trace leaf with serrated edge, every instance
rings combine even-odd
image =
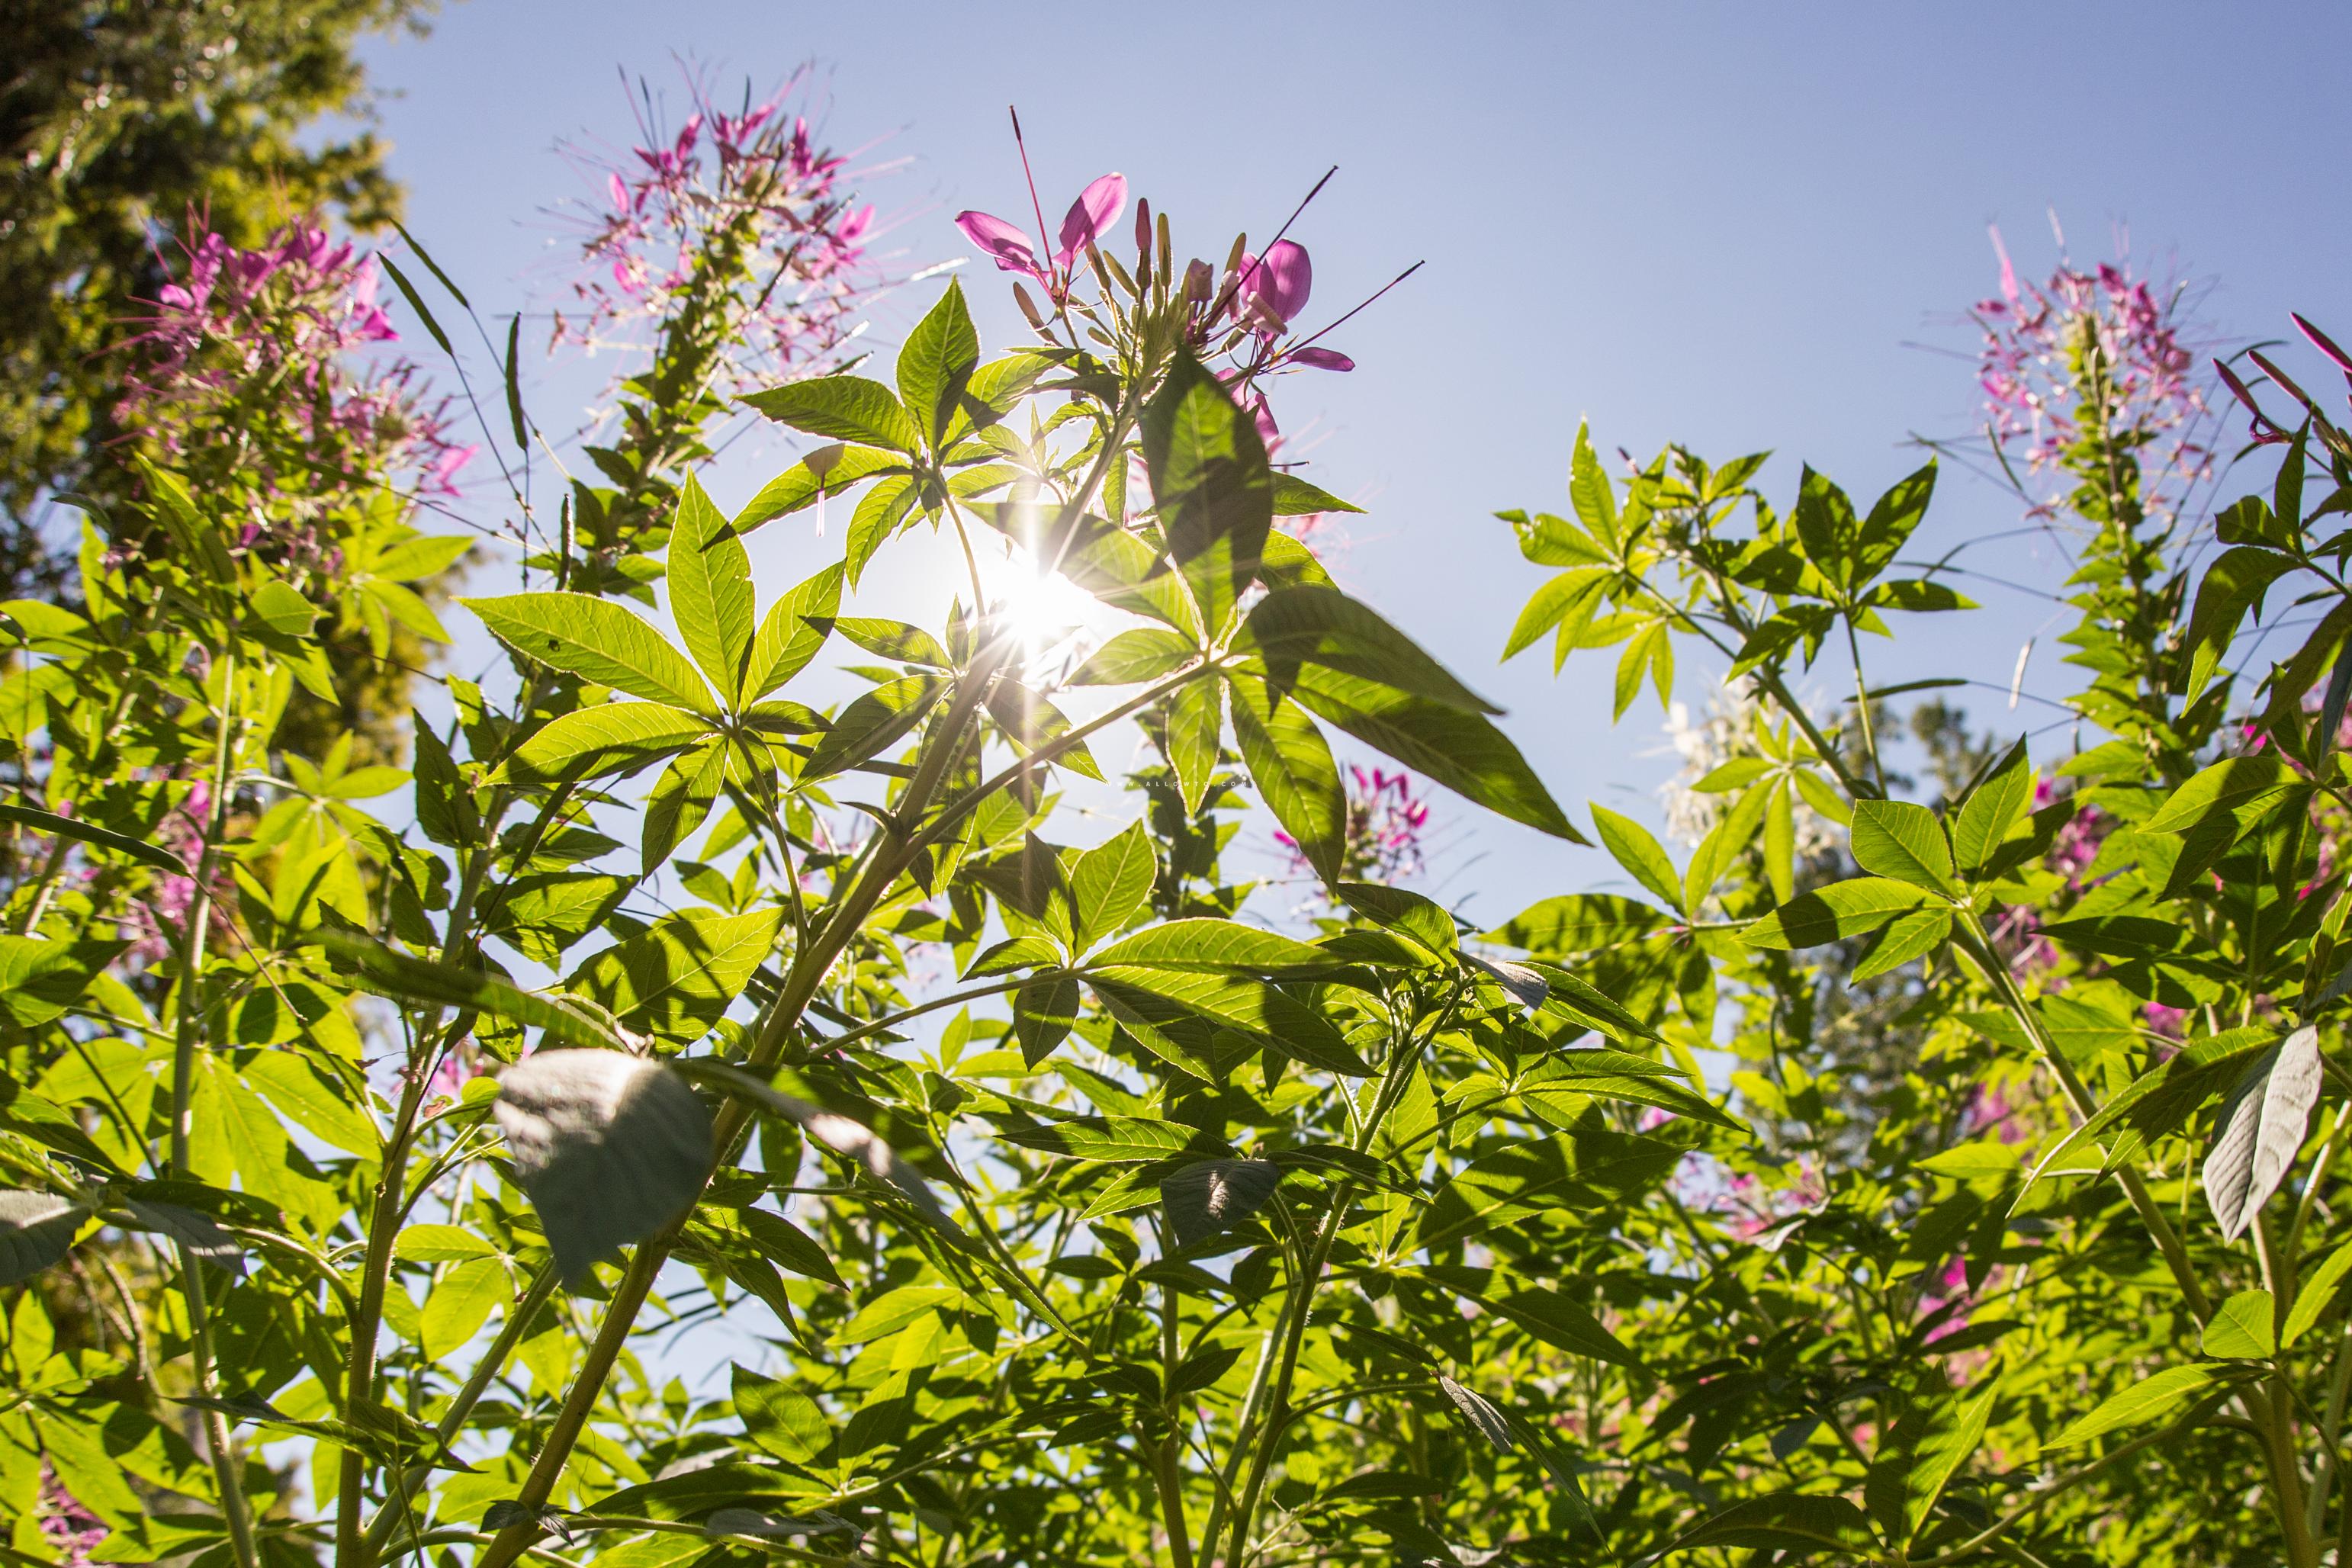
[[[619,1247],[646,1239],[683,1214],[699,1193],[712,1159],[712,1121],[709,1110],[682,1079],[661,1065],[615,1051],[544,1050],[502,1071],[493,1110],[508,1142],[519,1182],[530,1197],[563,1277],[575,1282]]]
[[[1949,894],[1954,891],[1952,856],[1940,822],[1924,807],[1909,802],[1864,800],[1855,803],[1851,831],[1852,853],[1864,870],[1929,890]]]
[[[2200,1172],[2205,1195],[2226,1240],[2236,1240],[2286,1175],[2303,1142],[2311,1110],[2316,1102],[2323,1077],[2315,1026],[2305,1026],[2287,1037],[2266,1063],[2258,1063],[2234,1090],[2218,1119],[2216,1139]]]
[[[2231,1378],[2231,1369],[2207,1363],[2169,1367],[2133,1382],[2054,1437],[2046,1447],[2053,1449],[2074,1446],[2110,1432],[2149,1423]]]
[[[691,662],[646,621],[616,604],[583,594],[543,592],[489,598],[460,599],[497,637],[528,658],[650,701],[706,712],[716,710],[710,693]]]

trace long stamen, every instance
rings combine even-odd
[[[1015,107],[1008,106],[1018,153],[1024,166],[1024,177],[1033,201],[1033,210],[1039,225],[1040,245],[1037,257],[1052,268],[1052,247],[1030,165]],[[1058,279],[1058,268],[1053,268]]]
[[[1426,265],[1425,258],[1416,262],[1371,296],[1308,338],[1292,347],[1287,353],[1293,354],[1308,346],[1343,324]]]
[[[1246,283],[1266,254],[1286,236],[1287,231],[1338,171],[1336,163],[1319,179],[1297,205],[1265,249],[1259,253],[1220,294],[1210,313],[1212,320]]]

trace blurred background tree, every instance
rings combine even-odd
[[[205,0],[198,4],[17,0],[0,9],[0,547],[7,595],[50,595],[62,585],[64,564],[43,540],[43,523],[56,491],[109,488],[100,456],[115,434],[110,415],[121,374],[106,353],[132,330],[124,324],[169,277],[172,237],[194,215],[234,246],[256,247],[295,216],[328,211],[354,230],[380,229],[399,216],[400,192],[384,170],[385,145],[369,129],[372,98],[353,46],[366,33],[401,27],[422,32],[431,0]]]

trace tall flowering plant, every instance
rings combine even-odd
[[[585,452],[604,483],[574,483],[557,537],[530,560],[564,583],[624,591],[657,569],[661,526],[681,474],[709,456],[740,395],[754,387],[836,369],[870,300],[887,281],[869,250],[876,212],[858,197],[847,158],[817,144],[789,89],[730,115],[718,106],[700,81],[689,81],[689,114],[672,129],[646,110],[639,121],[643,143],[603,164],[597,201],[576,216],[582,234],[570,304],[554,314],[553,342],[624,354],[625,368],[612,382],[609,416],[589,433]]]

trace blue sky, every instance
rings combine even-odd
[[[446,9],[429,37],[371,47],[395,172],[410,184],[410,226],[490,314],[550,300],[564,242],[542,209],[588,190],[555,143],[624,146],[633,126],[618,71],[677,93],[677,60],[764,87],[813,61],[833,142],[904,163],[870,185],[909,262],[965,254],[950,215],[971,205],[1021,218],[1027,205],[1004,114],[1017,101],[1048,209],[1109,168],[1175,220],[1179,249],[1219,258],[1237,227],[1265,237],[1329,164],[1340,174],[1294,231],[1316,259],[1315,322],[1328,319],[1417,259],[1428,266],[1334,339],[1361,368],[1284,384],[1283,423],[1307,444],[1307,477],[1369,507],[1338,567],[1348,583],[1511,710],[1506,725],[1572,811],[1589,798],[1647,814],[1663,763],[1654,701],[1610,728],[1608,655],[1553,678],[1539,655],[1496,667],[1507,623],[1536,583],[1493,510],[1560,507],[1576,423],[1640,455],[1675,439],[1715,456],[1773,447],[1767,489],[1787,495],[1801,457],[1866,499],[1919,462],[1911,434],[1961,434],[1976,417],[1969,365],[1910,344],[1970,347],[1958,313],[1996,279],[1985,226],[1999,221],[2028,274],[2054,259],[2046,212],[2056,209],[2078,260],[2109,257],[2118,224],[2148,269],[2213,279],[2204,313],[2232,342],[2277,334],[2289,310],[2352,326],[2351,220],[2328,175],[2349,127],[2335,72],[2352,47],[2352,10],[2314,5],[1456,5],[1209,4],[1148,8],[741,3],[518,5],[477,0]],[[1608,861],[1447,805],[1476,917],[1497,921],[1536,896],[1610,882]],[[1985,586],[1983,613],[1923,624],[1873,668],[1878,681],[1957,672],[2002,683],[2049,604]],[[1990,486],[1950,471],[1920,542],[1930,550],[2012,526],[2015,505]],[[2054,588],[2054,557],[2027,540],[1994,547],[1987,569]],[[998,342],[1018,335],[998,273],[966,268],[978,315]],[[730,458],[712,488],[735,502],[789,457],[778,447]],[[819,545],[803,533],[770,540],[760,569],[772,587],[814,565]],[[882,311],[874,335],[886,347],[928,296],[912,292]],[[2044,651],[2027,684],[2057,696],[2074,689]],[[540,388],[557,405],[586,395],[576,371]],[[1846,674],[1825,661],[1815,685],[1833,700]]]

